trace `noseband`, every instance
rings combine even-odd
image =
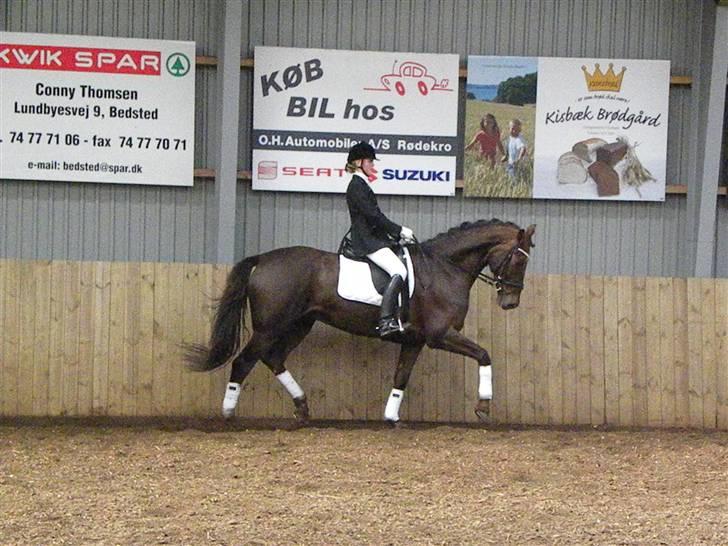
[[[530,257],[528,253],[516,244],[508,253],[493,272],[494,272],[494,277],[480,271],[477,278],[495,287],[497,291],[500,291],[504,285],[520,289],[524,289],[524,285],[522,282],[512,281],[508,279],[504,279],[502,275],[506,266],[510,261],[516,252],[519,252],[526,256],[527,260]]]

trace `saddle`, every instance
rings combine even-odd
[[[379,306],[382,302],[382,295],[390,280],[389,274],[367,258],[358,256],[353,252],[348,232],[343,238],[338,249],[340,270],[337,288],[338,295],[345,299]],[[402,292],[407,300],[414,291],[414,273],[408,250],[398,245],[391,245],[392,249],[408,270],[407,278],[408,290]]]

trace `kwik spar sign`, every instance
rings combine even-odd
[[[369,142],[377,151],[379,176],[374,188],[379,194],[455,195],[458,81],[458,56],[408,53],[257,47],[255,53],[253,173],[253,189],[263,190],[330,192],[345,192],[350,176],[344,170],[348,148],[362,140]]]
[[[103,37],[0,32],[0,178],[33,180],[191,186],[193,182],[195,89],[195,42],[161,41]]]

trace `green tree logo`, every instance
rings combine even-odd
[[[167,70],[173,77],[180,77],[184,76],[189,72],[191,65],[189,58],[182,53],[173,53],[167,58],[166,65]]]

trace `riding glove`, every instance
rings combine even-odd
[[[404,226],[402,226],[400,236],[402,240],[406,243],[414,243],[415,240],[413,231],[409,228]]]

